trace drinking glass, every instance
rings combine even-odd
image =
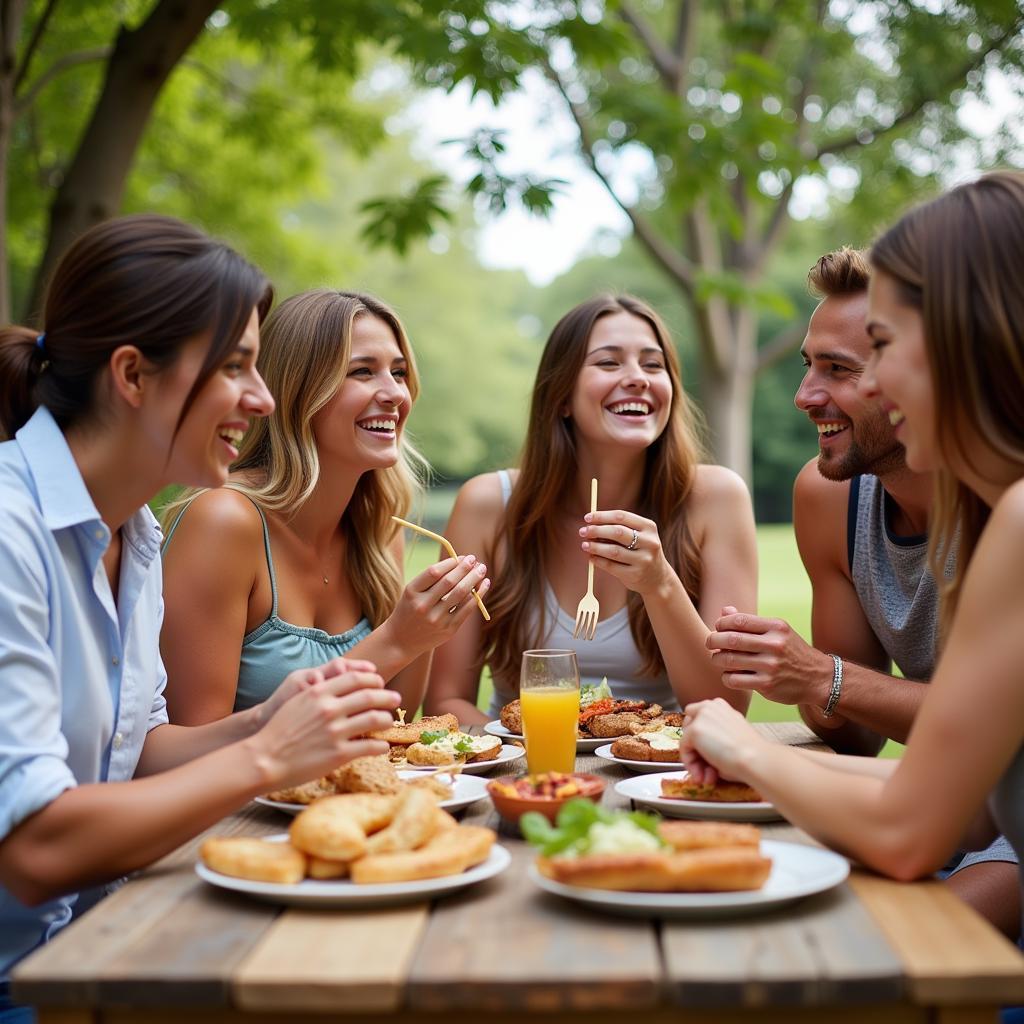
[[[580,698],[580,681],[575,652],[571,650],[528,650],[523,653],[520,689],[521,712],[526,746],[529,773],[556,772],[570,773],[574,770]]]

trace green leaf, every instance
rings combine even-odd
[[[421,734],[419,742],[429,745],[448,736],[448,730],[442,730],[432,731],[428,730]]]

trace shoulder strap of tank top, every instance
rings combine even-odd
[[[503,504],[507,506],[510,498],[512,487],[511,477],[508,469],[499,469],[497,472],[502,492]]]
[[[859,474],[851,479],[848,499],[847,522],[847,546],[849,570],[852,576],[853,570],[859,503],[859,495],[861,478]]]
[[[272,603],[271,616],[276,618],[278,606],[278,594],[274,566],[272,557],[268,526],[264,512],[256,501],[249,495],[240,489],[227,484],[225,487],[243,495],[254,505],[261,519],[266,557],[272,594]],[[194,495],[182,508],[174,519],[164,539],[162,550],[165,551],[184,514],[198,495]]]

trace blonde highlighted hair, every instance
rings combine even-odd
[[[1024,262],[1024,172],[993,172],[910,211],[877,241],[871,251],[872,265],[895,280],[902,302],[921,311],[927,356],[935,395],[936,422],[933,426],[944,461],[967,466],[980,474],[964,444],[965,436],[979,439],[992,452],[1024,469],[1024,295],[1017,275]],[[964,572],[989,515],[989,507],[946,467],[936,472],[936,490],[929,531],[931,568],[940,587],[942,630],[946,633],[955,612]],[[943,572],[959,522],[960,534],[956,573],[944,582]]]
[[[688,525],[686,506],[701,454],[698,413],[683,389],[678,358],[669,332],[654,310],[640,299],[627,295],[602,295],[576,306],[556,324],[544,348],[536,377],[519,475],[508,504],[499,543],[506,550],[502,568],[496,575],[488,604],[492,619],[484,627],[485,657],[495,676],[517,677],[522,650],[539,646],[548,629],[543,594],[547,553],[554,549],[554,520],[564,500],[565,486],[576,474],[576,452],[572,420],[563,416],[586,357],[588,341],[599,318],[625,312],[648,323],[662,351],[672,386],[670,414],[665,430],[648,449],[639,503],[635,511],[657,522],[665,554],[694,601],[700,596],[701,560]],[[630,628],[643,662],[640,675],[654,677],[665,669],[652,626],[638,595],[630,591],[627,600]]]
[[[273,310],[262,328],[258,368],[277,403],[272,416],[255,420],[243,439],[233,473],[241,476],[230,484],[266,510],[287,519],[310,498],[320,478],[320,461],[311,421],[343,386],[351,355],[353,325],[360,316],[374,316],[388,325],[407,364],[407,384],[414,403],[420,387],[412,350],[399,318],[389,306],[369,295],[320,289],[290,297]],[[398,529],[391,515],[407,516],[427,472],[427,464],[401,430],[399,437],[399,459],[395,465],[362,473],[340,523],[345,536],[345,571],[365,615],[375,628],[392,613],[404,585],[403,570],[390,551]],[[165,509],[164,520],[168,524],[199,491],[188,491]]]

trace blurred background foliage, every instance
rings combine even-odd
[[[34,282],[54,220],[64,215],[58,198],[77,157],[112,64],[148,19],[173,7],[210,12],[160,90],[124,180],[89,216],[151,209],[179,216],[233,242],[271,276],[279,297],[321,285],[374,292],[396,307],[411,334],[424,385],[410,430],[443,481],[454,482],[514,460],[524,427],[532,377],[545,336],[561,313],[597,291],[630,291],[647,299],[665,316],[679,344],[688,386],[699,396],[702,358],[690,300],[638,240],[626,239],[614,257],[596,236],[591,251],[547,287],[534,286],[522,272],[487,269],[475,255],[480,218],[516,202],[541,214],[561,186],[557,181],[505,171],[495,137],[475,137],[476,174],[458,185],[421,151],[407,113],[424,89],[466,83],[500,101],[552,44],[580,54],[577,85],[604,99],[596,120],[620,150],[643,142],[655,153],[675,146],[682,157],[646,184],[637,203],[652,228],[670,234],[694,197],[687,188],[723,193],[715,212],[727,230],[734,213],[720,165],[759,161],[758,146],[772,133],[774,165],[799,167],[806,158],[787,149],[785,125],[757,98],[775,88],[786,68],[754,51],[778,36],[792,56],[813,4],[734,0],[712,16],[702,41],[700,117],[646,86],[629,5],[619,0],[506,3],[463,0],[229,0],[218,7],[207,0],[0,0],[3,51],[11,58],[0,78],[0,140],[6,200],[4,252],[13,319],[32,317]],[[901,125],[896,143],[859,147],[856,188],[833,191],[825,215],[792,223],[757,286],[759,344],[789,331],[797,342],[813,303],[805,288],[805,274],[820,253],[842,244],[865,245],[880,225],[910,200],[932,191],[954,160],[942,140],[966,136],[949,96],[923,109],[924,138]],[[878,4],[824,3],[830,101],[853,110],[869,73],[881,115],[890,116],[902,87],[880,71],[869,46],[853,46],[846,26],[860,8],[872,8],[915,75],[919,93],[947,74],[951,61],[978,49],[969,31],[1006,36],[1000,59],[1008,68],[1021,65],[1021,40],[1005,29],[1022,16],[1018,4],[1000,0],[923,7],[891,0]],[[814,432],[791,404],[803,368],[795,348],[757,375],[753,403],[753,488],[760,521],[789,521],[792,480],[817,447]],[[717,118],[706,109],[716,53],[734,62],[717,92],[741,94],[753,119]],[[669,36],[675,12],[690,7],[684,0],[648,0],[637,7],[650,26]],[[1009,123],[984,142],[992,162],[1018,161],[1021,133]],[[726,274],[703,281],[710,293],[730,292],[736,282]],[[936,158],[921,160],[931,138]]]

